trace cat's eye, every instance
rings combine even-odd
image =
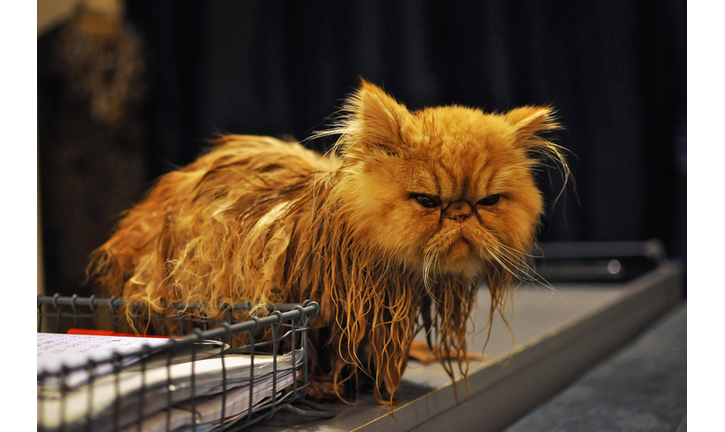
[[[502,196],[499,194],[494,194],[486,197],[478,201],[479,206],[480,205],[487,206],[492,206],[496,204],[500,201]]]
[[[437,197],[424,194],[411,194],[411,198],[415,199],[420,205],[426,208],[434,208],[440,205],[440,201]]]

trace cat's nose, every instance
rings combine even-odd
[[[452,202],[445,210],[444,216],[450,219],[461,223],[467,219],[468,217],[472,215],[472,208],[468,202],[462,201]]]

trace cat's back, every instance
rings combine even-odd
[[[209,204],[214,201],[233,201],[240,204],[260,202],[261,197],[303,187],[318,177],[325,177],[336,171],[340,165],[338,159],[331,155],[325,156],[304,147],[296,142],[286,142],[272,137],[245,135],[228,135],[215,140],[212,148],[190,165],[164,175],[149,195],[149,200],[164,201],[184,201],[198,208],[199,204]]]
[[[228,135],[216,140],[212,148],[190,165],[163,175],[143,200],[127,212],[119,225],[119,229],[105,246],[125,244],[137,251],[150,250],[156,242],[151,240],[170,233],[182,242],[199,235],[212,226],[227,231],[245,232],[257,220],[279,205],[295,202],[298,210],[306,205],[316,182],[333,177],[339,166],[339,160],[333,155],[323,156],[295,142],[286,142],[270,137],[242,135]]]
[[[209,151],[187,166],[163,175],[142,201],[125,213],[112,237],[94,253],[89,273],[98,275],[99,281],[114,295],[120,295],[131,279],[163,290],[170,273],[178,286],[196,287],[199,283],[215,286],[206,276],[224,271],[224,264],[230,256],[237,256],[231,261],[242,267],[246,262],[259,263],[261,257],[269,256],[269,239],[292,228],[298,219],[310,211],[313,196],[319,199],[319,184],[335,176],[340,163],[334,155],[323,156],[295,142],[285,142],[271,137],[231,135],[218,139]],[[238,273],[257,282],[258,272],[253,269],[254,265]]]
[[[255,183],[259,181],[268,185],[276,184],[281,185],[296,181],[313,174],[322,174],[336,170],[340,164],[334,156],[323,156],[293,141],[287,142],[272,137],[245,135],[226,135],[214,141],[215,146],[195,162],[177,172],[178,176],[187,177],[189,181],[194,182],[194,188],[218,184],[217,179],[227,186],[233,186],[232,181],[244,183]]]

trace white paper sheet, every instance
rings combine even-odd
[[[252,376],[251,357],[244,355],[228,355],[223,358],[211,358],[148,369],[144,372],[129,370],[95,379],[91,385],[84,385],[64,394],[40,388],[37,409],[38,425],[51,429],[63,426],[68,431],[77,425],[81,428],[89,418],[93,423],[93,430],[111,430],[115,426],[109,419],[116,418],[120,428],[138,420],[139,415],[147,416],[166,408],[170,399],[175,404],[188,400],[193,395],[197,397],[219,395],[221,382],[226,376],[227,390],[248,385]],[[254,385],[253,404],[265,397],[272,396],[272,373],[274,365],[272,356],[256,355],[254,359]],[[277,356],[277,369],[280,373],[277,379],[277,391],[292,383],[292,375],[282,371],[293,366],[291,354]],[[248,405],[249,391],[240,391],[239,398],[234,401],[242,409]],[[303,358],[302,351],[296,351],[295,360],[298,365]],[[118,406],[118,416],[113,414],[114,406]],[[204,413],[205,421],[214,413]],[[192,374],[194,378],[194,388],[192,389]]]
[[[79,335],[48,333],[37,333],[37,369],[39,374],[43,371],[54,373],[60,372],[63,366],[73,367],[86,365],[90,360],[98,362],[111,359],[114,352],[125,354],[140,350],[143,346],[147,345],[152,348],[158,347],[167,343],[168,339],[162,338],[127,337],[111,336]],[[88,371],[80,370],[66,377],[65,384],[72,387],[84,382],[88,377]],[[112,364],[107,364],[94,370],[94,375],[100,375],[112,371]],[[141,356],[124,358],[124,364],[129,364],[141,358]]]

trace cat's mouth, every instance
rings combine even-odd
[[[421,269],[429,268],[440,274],[459,274],[474,275],[479,273],[483,264],[480,258],[476,241],[472,238],[472,234],[467,232],[466,227],[457,227],[459,228],[438,233],[431,242],[425,253],[425,257],[420,261]]]
[[[445,259],[447,270],[456,272],[471,264],[471,260],[474,255],[475,248],[471,240],[470,240],[462,233],[451,238],[446,246],[441,250],[445,251]]]
[[[448,246],[445,253],[445,259],[441,260],[441,270],[446,273],[473,276],[479,273],[481,268],[482,263],[477,257],[476,249],[471,240],[462,235],[454,239]]]
[[[469,255],[473,249],[473,247],[469,240],[464,237],[460,237],[460,238],[453,242],[448,251],[448,255],[454,257],[462,255]]]

